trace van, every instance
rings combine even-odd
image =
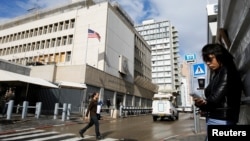
[[[171,97],[173,97],[169,94],[154,94],[153,100],[152,103],[152,113],[153,121],[157,121],[158,118],[163,119],[167,118],[173,120],[178,120],[179,118],[179,114],[177,110],[173,105],[171,101]]]

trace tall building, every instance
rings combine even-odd
[[[180,83],[179,76],[180,78],[179,61],[179,50],[178,37],[178,33],[174,26],[172,26],[170,21],[165,21],[145,20],[147,21],[143,21],[141,25],[137,25],[135,26],[136,30],[140,33],[150,46],[151,47],[152,59],[151,58],[152,66],[152,82],[159,86],[159,91],[162,92],[179,92],[180,88]]]
[[[0,25],[0,58],[6,60],[31,67],[30,75],[34,77],[39,77],[64,87],[65,82],[72,82],[66,84],[82,84],[86,84],[87,88],[80,94],[73,97],[69,90],[64,92],[64,100],[73,102],[72,110],[78,110],[81,106],[85,107],[90,94],[94,91],[100,92],[101,98],[104,102],[109,98],[116,109],[122,104],[125,106],[140,106],[144,107],[151,106],[151,99],[158,87],[151,82],[151,51],[149,46],[134,28],[133,22],[123,9],[116,3],[111,3],[107,0],[100,3],[95,3],[92,1],[74,0],[72,3],[48,9],[42,9],[13,19]],[[46,95],[42,95],[45,102],[49,105],[53,105]]]

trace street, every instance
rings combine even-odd
[[[125,118],[112,119],[106,120],[100,120],[100,131],[104,138],[103,140],[110,141],[120,140],[129,141],[169,141],[173,138],[179,136],[190,134],[194,135],[194,122],[192,118],[192,113],[180,113],[179,120],[172,121],[167,119],[165,120],[161,120],[153,121],[152,115],[133,116]],[[18,130],[21,132],[17,132],[0,136],[0,140],[34,140],[39,141],[56,140],[54,141],[63,140],[76,141],[87,140],[92,141],[90,140],[95,140],[94,126],[85,132],[83,140],[78,133],[79,129],[83,128],[88,122],[80,120],[76,124],[65,126],[61,126],[59,125],[48,128],[29,130]],[[201,119],[200,121],[201,125],[201,131],[204,132],[205,126],[205,121]]]

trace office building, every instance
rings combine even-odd
[[[148,20],[144,20],[141,25],[136,25],[135,27],[137,31],[138,31],[151,47],[152,59],[151,58],[152,66],[152,82],[159,86],[159,92],[169,92],[178,93],[180,89],[180,80],[179,59],[179,55],[178,32],[174,26],[172,25],[170,21],[162,21]]]
[[[29,14],[18,17],[0,25],[0,58],[9,61],[31,67],[30,76],[42,78],[53,83],[58,85],[62,90],[58,101],[62,102],[72,102],[73,106],[73,111],[78,111],[81,107],[85,107],[90,94],[95,91],[100,92],[101,98],[104,102],[109,98],[116,109],[122,104],[128,106],[146,107],[151,105],[151,99],[158,87],[151,82],[151,51],[149,46],[134,28],[133,22],[123,9],[116,3],[111,3],[107,0],[100,3],[96,3],[90,0],[86,1],[76,0],[68,4],[48,9],[38,9]],[[37,98],[42,98],[46,105],[53,105],[53,100],[49,100],[49,96],[43,95]],[[83,84],[88,87],[78,94],[72,93],[71,87],[82,89]]]

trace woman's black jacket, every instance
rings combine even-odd
[[[222,67],[212,73],[211,76],[210,81],[208,85],[205,90],[205,94],[207,102],[207,104],[199,108],[203,111],[206,111],[208,117],[216,119],[226,120],[237,123],[239,118],[240,104],[241,102],[242,84],[240,76],[237,70],[233,67],[229,69],[230,68],[224,67]]]

